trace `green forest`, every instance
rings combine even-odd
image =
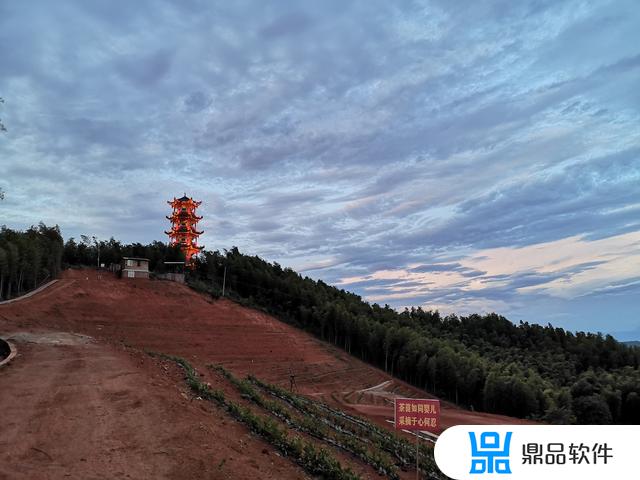
[[[65,241],[63,261],[66,266],[92,266],[116,264],[120,262],[123,257],[137,257],[149,259],[149,269],[157,273],[163,273],[165,269],[164,262],[173,261],[184,261],[184,257],[179,248],[157,241],[145,245],[138,243],[124,244],[112,238],[107,241],[101,241],[95,238],[82,235],[79,241],[72,237]]]
[[[222,253],[205,251],[197,260],[194,269],[188,272],[187,281],[192,288],[216,297],[221,295],[224,281],[226,296],[245,305],[260,309],[343,349],[347,352],[401,379],[466,408],[556,423],[601,424],[640,424],[640,348],[620,343],[610,336],[597,333],[573,332],[551,326],[524,322],[516,324],[497,314],[458,316],[442,316],[436,311],[414,308],[399,312],[386,305],[370,304],[357,295],[309,278],[258,257],[243,255],[236,247]],[[118,240],[100,241],[82,236],[79,242],[72,238],[63,245],[58,229],[40,226],[21,233],[3,228],[0,237],[0,269],[5,298],[56,275],[62,262],[63,267],[98,265],[117,262],[124,256],[147,257],[152,270],[162,274],[165,261],[180,260],[181,253],[161,242],[123,245]]]
[[[563,329],[522,322],[516,325],[498,314],[442,317],[438,312],[416,308],[399,312],[389,307],[366,303],[360,296],[302,276],[292,270],[254,256],[246,256],[235,248],[225,252],[204,252],[189,279],[192,287],[219,297],[226,267],[225,287],[228,296],[246,305],[258,308],[341,348],[399,378],[467,408],[556,423],[602,424],[615,423],[640,424],[640,349],[622,344],[609,335],[567,331]]]
[[[32,227],[23,232],[9,229],[4,226],[0,228],[0,301],[12,298],[34,289],[43,283],[57,277],[60,271],[63,252],[63,241],[58,227],[48,227],[41,223],[38,227]]]

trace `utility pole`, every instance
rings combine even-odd
[[[226,277],[227,268],[225,264],[224,270],[223,279],[222,296],[224,297],[225,295]]]
[[[295,380],[295,375],[292,370],[291,367],[289,372],[290,382],[290,392],[294,392],[294,390],[297,390],[297,386]]]
[[[100,245],[98,241],[96,236],[92,236],[93,239],[97,249],[97,268],[100,269]]]
[[[419,436],[418,432],[415,433],[416,437],[416,480],[419,480]]]

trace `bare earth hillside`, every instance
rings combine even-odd
[[[183,381],[183,373],[175,364],[145,355],[149,351],[178,356],[188,360],[211,386],[221,388],[228,397],[244,403],[245,399],[208,368],[208,364],[220,364],[239,378],[251,374],[264,381],[287,388],[293,372],[299,392],[390,428],[386,420],[393,418],[392,404],[393,396],[431,396],[357,360],[338,349],[269,316],[225,300],[214,301],[178,284],[163,281],[123,280],[88,270],[66,272],[60,281],[32,297],[0,307],[0,337],[7,338],[18,347],[18,356],[0,370],[0,479],[97,478],[310,478],[307,473],[217,406],[193,396]],[[469,412],[444,402],[442,412],[443,425],[514,423],[523,422],[509,417]],[[336,457],[364,478],[379,478],[375,470],[347,452],[337,450]],[[410,472],[400,471],[400,478],[413,478]]]

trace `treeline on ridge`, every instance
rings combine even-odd
[[[398,312],[388,306],[366,303],[360,296],[300,275],[292,270],[254,256],[243,255],[235,247],[225,253],[204,251],[196,263],[196,268],[188,274],[188,282],[192,287],[215,296],[220,296],[226,267],[226,295],[243,304],[261,309],[324,340],[331,342],[353,355],[397,377],[467,408],[556,423],[600,424],[613,423],[640,424],[640,349],[624,345],[608,335],[567,331],[563,329],[521,322],[517,325],[496,314],[442,317],[438,312],[415,308]],[[118,262],[122,256],[141,256],[151,259],[150,267],[159,273],[164,269],[163,262],[180,258],[179,252],[163,243],[122,245],[116,240],[90,243],[85,237],[81,243],[71,239],[65,244],[63,262],[69,265],[96,265],[98,246],[102,263]]]
[[[37,227],[33,226],[25,231],[18,231],[10,229],[5,226],[0,227],[0,301],[13,298],[36,288],[44,282],[56,278],[61,268],[61,262],[63,250],[63,241],[58,226],[50,227],[40,223]]]
[[[64,242],[58,226],[48,227],[41,222],[37,227],[33,226],[25,231],[12,230],[4,226],[0,227],[0,301],[16,297],[36,288],[47,281],[57,277],[62,268],[73,266],[90,266],[97,267],[99,263],[108,266],[113,263],[119,263],[123,257],[141,257],[150,259],[150,269],[161,274],[165,269],[164,261],[184,261],[184,256],[179,248],[157,241],[144,245],[140,243],[124,244],[112,238],[107,241],[102,241],[82,235],[79,242],[73,237]]]
[[[168,245],[162,242],[156,241],[146,245],[140,243],[124,244],[112,238],[106,241],[88,237],[82,234],[79,242],[73,236],[64,243],[64,251],[63,262],[65,266],[98,266],[98,262],[108,268],[112,264],[118,264],[123,257],[149,258],[149,269],[157,273],[162,273],[166,270],[164,262],[175,261],[184,261],[184,254],[177,247]]]

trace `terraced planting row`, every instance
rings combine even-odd
[[[220,373],[232,383],[243,396],[285,423],[291,428],[312,436],[334,447],[339,448],[353,455],[372,467],[380,474],[392,479],[399,479],[398,470],[415,469],[415,447],[404,439],[367,421],[332,408],[320,402],[311,400],[260,380],[253,376],[249,376],[245,379],[238,379],[220,365],[209,365],[210,368]],[[419,459],[422,474],[434,479],[443,478],[435,466],[432,449],[425,446],[420,452]],[[265,399],[264,393],[270,397]]]
[[[414,446],[405,439],[368,421],[336,409],[318,401],[314,401],[281,388],[261,381],[254,377],[248,378],[272,395],[283,399],[294,407],[313,416],[317,416],[329,424],[363,438],[367,439],[375,444],[381,449],[392,455],[396,459],[396,463],[400,468],[415,467],[416,459]],[[425,446],[419,453],[419,463],[429,471],[436,468],[431,447]]]
[[[257,390],[256,385],[247,379],[242,380],[235,377],[220,366],[210,366],[215,370],[219,372],[233,384],[243,396],[281,420],[290,428],[313,437],[334,447],[353,455],[372,467],[378,473],[394,480],[399,479],[394,463],[388,455],[372,447],[367,440],[358,437],[347,431],[342,431],[315,417],[303,414],[288,405],[283,405],[280,401],[267,399]]]
[[[280,451],[281,454],[292,459],[310,474],[329,480],[360,480],[360,477],[347,467],[343,467],[337,459],[325,448],[318,448],[311,442],[307,441],[300,436],[287,434],[287,429],[279,426],[279,422],[268,416],[257,415],[252,410],[226,398],[221,390],[214,389],[202,382],[196,370],[183,358],[150,352],[146,352],[151,356],[174,362],[184,370],[186,383],[193,393],[203,399],[212,402],[225,410],[235,419],[247,425],[250,430],[263,438]]]

